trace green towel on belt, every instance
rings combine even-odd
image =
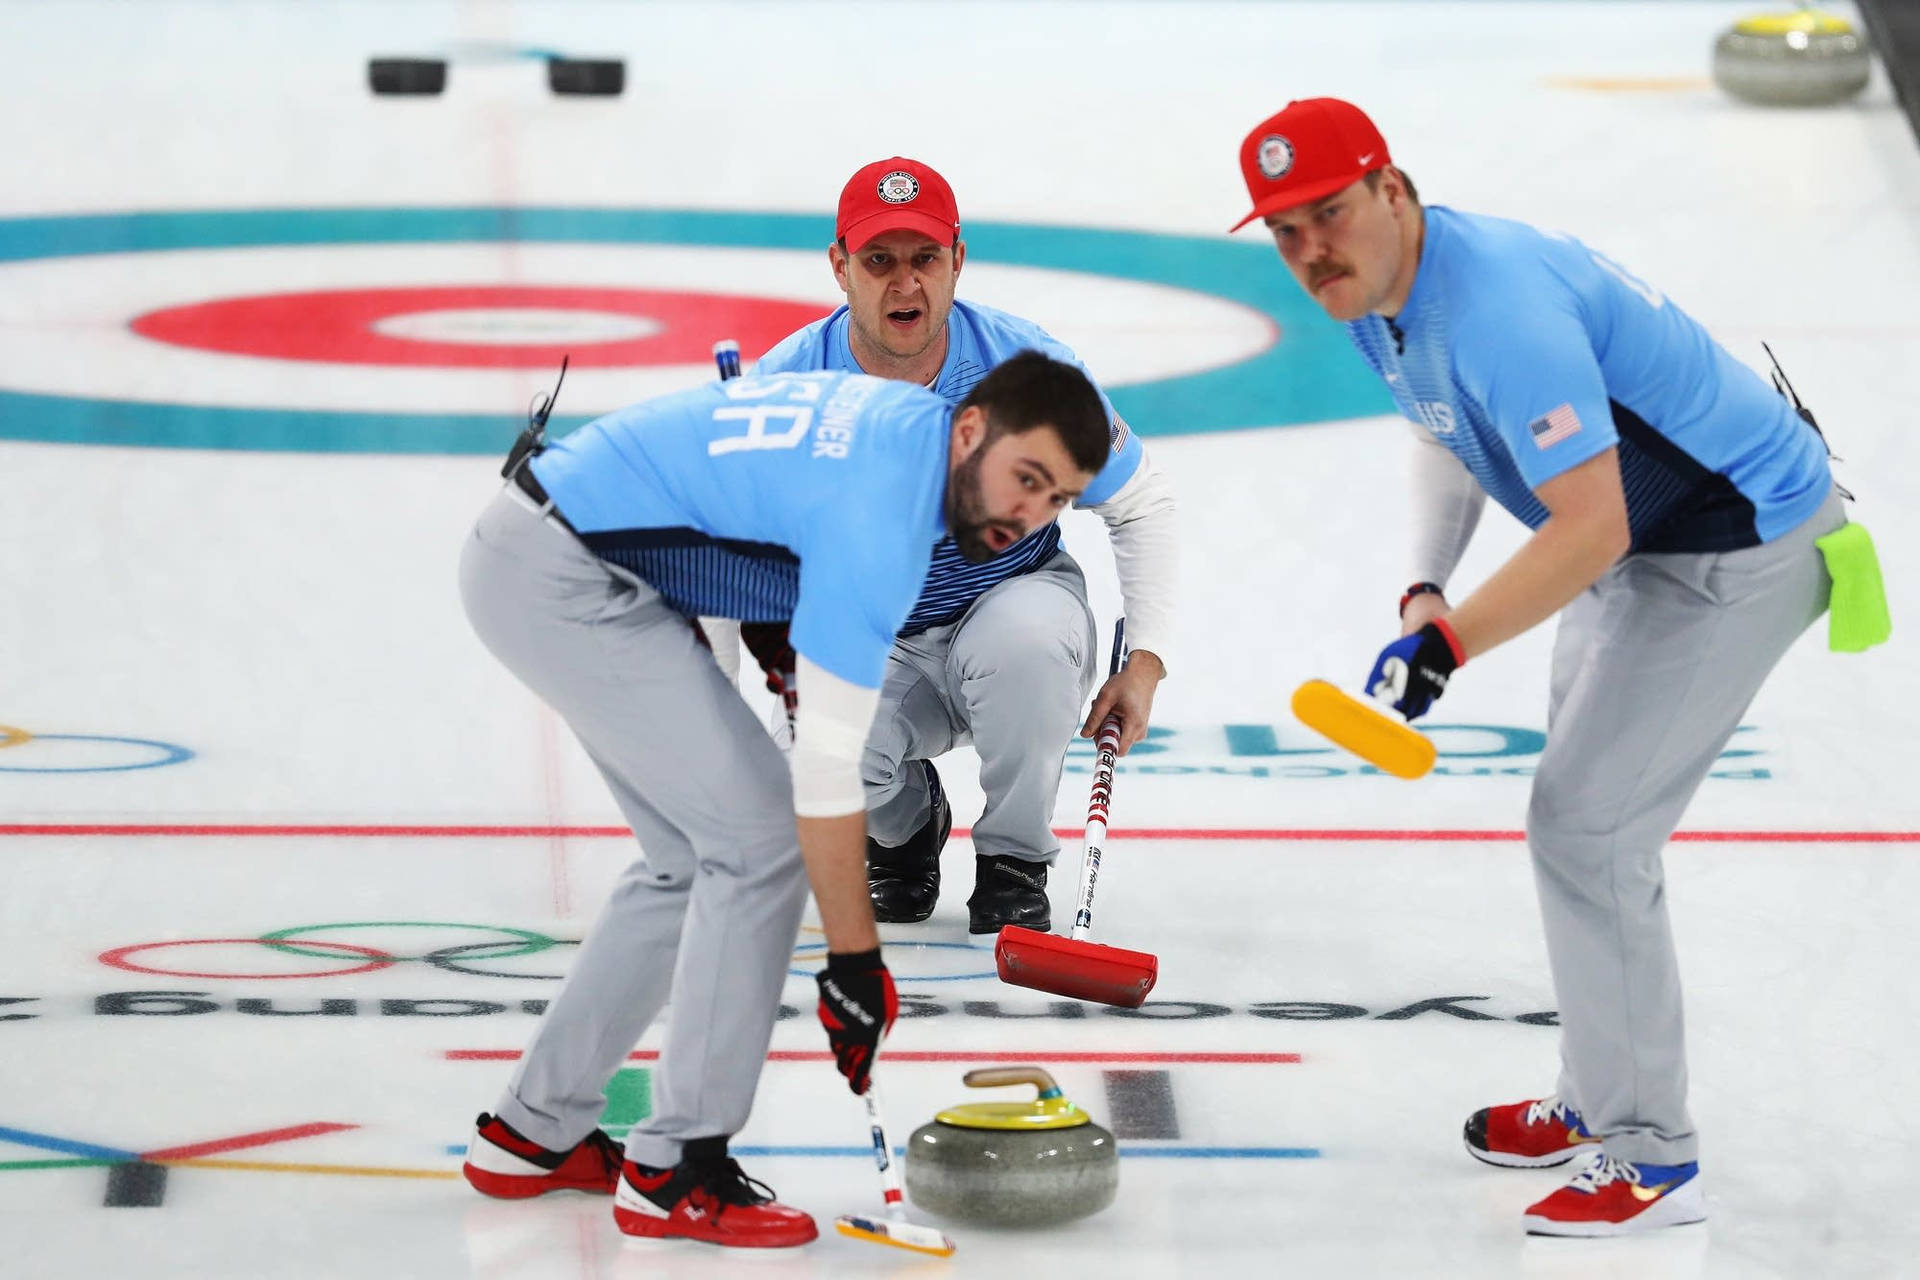
[[[1860,652],[1886,641],[1892,632],[1882,573],[1872,539],[1864,525],[1849,523],[1815,541],[1825,559],[1832,583],[1829,611],[1829,648],[1836,652]]]

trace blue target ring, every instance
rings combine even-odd
[[[978,952],[979,948],[966,943],[939,941],[887,941],[883,948],[890,953],[903,948],[944,949]],[[924,982],[953,982],[997,978],[997,969],[982,972],[945,975],[895,975],[899,981]],[[825,953],[826,943],[799,943],[794,949],[795,953]],[[814,971],[790,967],[790,976],[812,978]]]
[[[4,763],[6,756],[0,756],[0,772],[17,773],[92,773],[130,771],[162,767],[193,759],[194,752],[182,746],[155,740],[105,735],[34,733],[31,741],[58,741],[111,743],[150,749],[158,753],[157,758],[124,764],[61,766],[12,765]]]

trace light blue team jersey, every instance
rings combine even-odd
[[[1408,301],[1394,323],[1373,314],[1347,325],[1363,357],[1386,381],[1404,415],[1425,427],[1461,460],[1488,494],[1529,527],[1538,528],[1550,514],[1534,493],[1541,484],[1617,445],[1634,551],[1717,552],[1771,541],[1814,514],[1832,485],[1824,442],[1778,393],[1718,345],[1702,326],[1649,286],[1577,241],[1514,222],[1429,206],[1421,261]]]
[[[995,309],[955,300],[950,315],[947,357],[930,389],[950,405],[958,405],[994,366],[1027,348],[1083,368],[1074,353],[1035,324]],[[925,585],[900,631],[904,636],[957,620],[977,597],[996,584],[1040,567],[1056,553],[1062,539],[1056,522],[1051,521],[984,564],[967,563],[950,536],[936,546]],[[860,372],[850,348],[848,307],[842,306],[824,319],[795,332],[767,353],[755,366],[755,373],[825,369]],[[1111,424],[1112,454],[1075,505],[1090,506],[1109,500],[1138,470],[1142,454],[1140,443],[1100,392]]]
[[[795,651],[836,676],[865,688],[878,688],[893,641],[925,578],[933,545],[943,534],[951,407],[926,389],[870,377],[815,373],[737,379],[647,401],[602,417],[554,443],[528,464],[558,511],[597,555],[639,576],[681,613],[755,621],[790,621]]]

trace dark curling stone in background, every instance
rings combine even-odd
[[[548,84],[553,93],[564,96],[617,96],[623,92],[625,76],[624,61],[611,59],[583,59],[555,57],[547,59]]]
[[[368,61],[369,86],[376,95],[438,95],[444,91],[447,80],[447,62],[442,59],[375,57]]]

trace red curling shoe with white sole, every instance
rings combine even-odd
[[[1588,1132],[1578,1113],[1551,1096],[1543,1099],[1483,1109],[1474,1113],[1464,1125],[1464,1142],[1471,1155],[1487,1163],[1503,1167],[1530,1168],[1556,1166],[1568,1162],[1581,1152],[1596,1149],[1599,1139]]]
[[[1523,1220],[1528,1233],[1537,1235],[1587,1237],[1622,1235],[1703,1221],[1707,1214],[1696,1161],[1672,1166],[1625,1162],[1602,1154],[1560,1189],[1530,1207]]]
[[[683,1144],[681,1163],[663,1170],[626,1161],[615,1197],[614,1220],[620,1231],[629,1237],[690,1239],[736,1248],[772,1248],[801,1246],[818,1238],[817,1224],[809,1214],[776,1201],[771,1189],[744,1174],[737,1162],[727,1156],[727,1137],[696,1139]]]
[[[469,1183],[484,1194],[503,1199],[524,1199],[554,1191],[575,1190],[596,1194],[613,1194],[618,1183],[623,1156],[620,1146],[596,1127],[579,1143],[564,1152],[546,1149],[519,1134],[502,1120],[482,1112],[469,1145],[463,1173]]]

